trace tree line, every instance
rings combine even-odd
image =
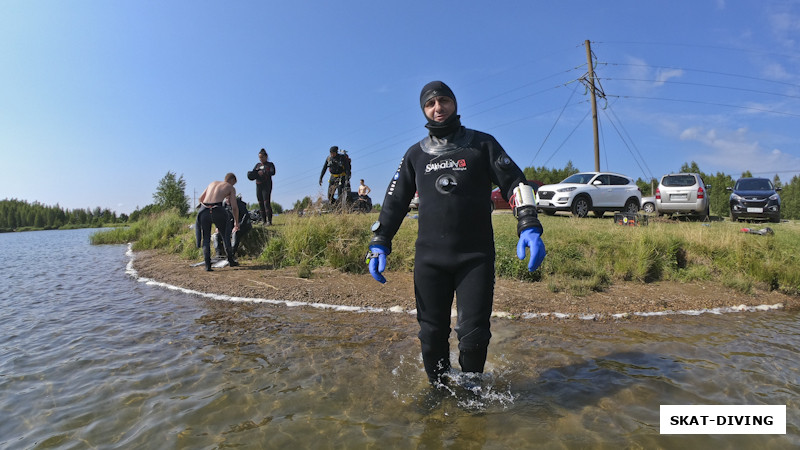
[[[128,217],[124,214],[119,216],[114,212],[108,209],[101,209],[100,207],[70,210],[62,208],[58,204],[54,206],[49,206],[36,202],[30,203],[24,200],[10,199],[5,199],[0,202],[0,231],[10,231],[27,228],[44,229],[95,227],[127,221]]]
[[[137,207],[130,215],[122,214],[118,215],[109,209],[93,208],[69,210],[61,207],[57,204],[53,206],[44,205],[38,202],[30,203],[24,200],[8,199],[0,201],[0,232],[4,232],[34,229],[88,228],[121,223],[134,222],[145,217],[168,210],[175,210],[183,216],[187,216],[191,209],[189,198],[186,194],[186,184],[183,175],[177,176],[175,172],[168,171],[166,175],[160,180],[153,195],[153,203],[141,208]],[[279,215],[283,210],[279,204],[272,202],[273,210]],[[250,205],[250,209],[257,208],[257,205]]]
[[[710,211],[712,216],[725,217],[730,216],[729,198],[731,193],[726,189],[734,186],[737,179],[744,177],[753,177],[752,173],[748,171],[743,172],[740,177],[735,178],[731,175],[720,172],[713,174],[703,172],[695,161],[684,163],[676,173],[698,173],[703,179],[708,188],[708,194],[710,201]],[[776,173],[772,179],[774,186],[782,189],[779,193],[781,200],[781,218],[786,219],[800,219],[800,176],[794,175],[788,183],[784,183]],[[569,161],[563,169],[539,167],[529,167],[524,169],[526,179],[537,180],[545,184],[556,184],[571,175],[581,171]],[[654,188],[658,186],[659,179],[645,180],[639,177],[636,181],[644,197],[653,195]]]
[[[69,210],[56,205],[49,206],[36,202],[30,203],[24,200],[8,199],[0,201],[0,231],[12,231],[22,229],[49,229],[95,227],[120,223],[133,222],[144,216],[170,209],[175,209],[182,215],[187,215],[190,209],[189,198],[185,193],[186,184],[182,174],[179,178],[174,172],[168,172],[160,181],[153,196],[154,203],[135,210],[130,216],[99,207]],[[725,217],[729,215],[729,191],[725,188],[734,186],[736,179],[730,175],[720,172],[713,174],[702,172],[696,162],[682,164],[678,172],[699,173],[708,187],[711,215]],[[788,183],[783,183],[777,174],[771,179],[774,185],[781,188],[781,214],[784,219],[800,219],[800,176],[795,175]],[[545,184],[556,184],[571,175],[581,171],[569,161],[563,168],[527,167],[524,172],[527,179],[537,180]],[[658,184],[659,179],[645,180],[640,178],[635,181],[640,188],[643,196],[652,196],[654,187]],[[294,203],[295,209],[302,209],[311,203],[311,199],[306,197]],[[273,202],[273,207],[277,213],[283,212],[281,206]],[[740,177],[752,177],[751,172],[745,171]]]

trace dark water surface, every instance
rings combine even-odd
[[[409,314],[352,312],[217,300],[143,283],[126,274],[126,246],[89,246],[90,229],[0,234],[0,448],[498,448],[790,448],[800,446],[800,357],[800,314],[780,311],[660,317],[606,324],[570,319],[561,321],[495,319],[487,369],[479,388],[465,389],[458,373],[450,391],[433,391],[427,386],[420,358],[414,317]],[[787,435],[659,435],[659,406],[663,404],[787,405]]]

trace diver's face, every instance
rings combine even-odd
[[[450,97],[442,96],[437,96],[428,100],[423,107],[424,112],[427,118],[436,122],[444,122],[455,112],[455,103]]]

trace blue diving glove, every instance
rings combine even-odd
[[[541,238],[541,232],[536,227],[523,230],[520,234],[519,241],[517,245],[517,255],[520,260],[524,260],[526,255],[526,248],[530,248],[530,259],[528,265],[529,271],[533,272],[541,265],[546,255],[546,250],[543,242]]]
[[[369,271],[375,280],[381,283],[385,283],[386,279],[382,274],[386,267],[386,261],[387,249],[381,245],[369,245],[369,251],[366,256],[366,262],[369,267]]]

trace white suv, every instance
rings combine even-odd
[[[586,217],[589,211],[601,218],[605,212],[614,211],[622,211],[628,213],[637,213],[640,207],[641,197],[641,191],[632,178],[620,174],[604,172],[582,172],[570,176],[557,184],[541,186],[538,190],[537,197],[537,207],[546,214],[553,215],[558,211],[568,211],[578,217]]]

